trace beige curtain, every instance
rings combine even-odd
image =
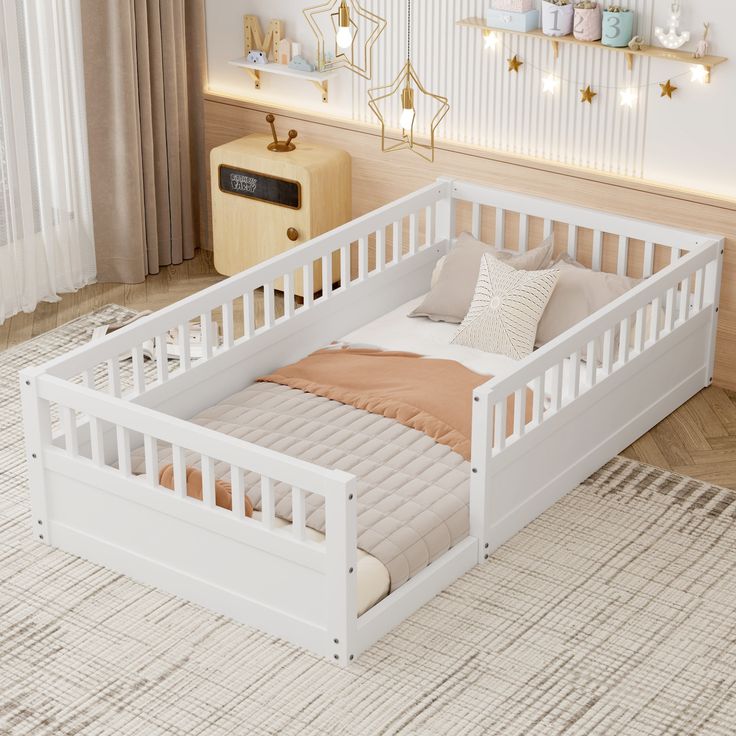
[[[204,0],[82,0],[84,63],[95,245],[99,281],[136,283],[167,265],[180,263],[193,256],[195,248],[203,242],[205,192],[202,93],[204,86]]]

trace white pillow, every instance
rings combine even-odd
[[[520,360],[532,353],[538,325],[559,278],[559,270],[522,271],[505,264],[488,254],[484,254],[481,260],[479,274],[471,306],[457,333],[451,342],[492,353],[500,353],[514,359]]]

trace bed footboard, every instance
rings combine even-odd
[[[357,614],[357,506],[355,477],[343,472],[322,468],[58,379],[29,369],[22,376],[23,401],[28,432],[28,460],[32,478],[33,533],[38,540],[106,566],[340,662],[348,661],[355,638]],[[326,521],[325,542],[317,543],[306,535],[305,512],[307,493],[324,498]],[[243,475],[247,470],[261,476],[262,515],[259,521],[245,516]],[[273,486],[276,482],[290,484],[293,523],[283,528],[275,523]],[[232,487],[232,510],[215,506],[215,462],[229,464]],[[185,455],[197,454],[203,475],[203,500],[187,497]],[[174,491],[159,486],[159,451],[170,446],[174,461]],[[145,452],[145,475],[134,475],[131,470],[131,449],[142,446]],[[62,433],[55,441],[51,432],[51,416],[58,414]]]

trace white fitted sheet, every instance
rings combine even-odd
[[[405,304],[343,337],[341,342],[355,346],[369,346],[384,350],[412,352],[426,357],[453,360],[482,375],[500,377],[508,375],[514,371],[519,362],[503,355],[491,353],[463,346],[450,344],[458,329],[458,325],[435,321],[422,317],[407,317],[422,300],[423,296],[405,303]],[[569,386],[574,364],[571,359],[566,359],[563,368],[563,401],[571,397]],[[545,377],[545,393],[548,400],[555,391],[556,378],[554,370],[550,370]],[[583,391],[588,387],[585,377],[585,368],[583,364],[580,371],[581,381],[580,386]],[[529,388],[533,390],[534,386],[529,383]]]

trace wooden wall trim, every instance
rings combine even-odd
[[[381,155],[378,129],[373,126],[342,119],[335,119],[246,100],[207,93],[205,97],[205,147],[208,155],[213,147],[250,133],[268,131],[265,114],[272,111],[282,118],[281,128],[297,127],[301,141],[308,140],[349,150],[353,158],[353,216],[358,216],[429,183],[439,176],[452,176],[502,188],[720,236],[726,237],[715,377],[716,385],[736,390],[736,201],[650,182],[476,148],[442,142],[434,166],[408,152]]]

